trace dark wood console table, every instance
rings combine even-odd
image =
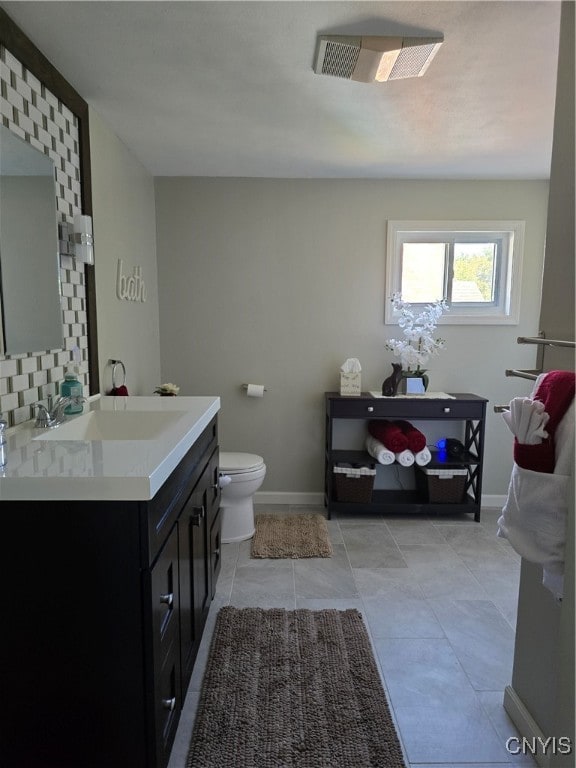
[[[453,399],[425,397],[415,397],[377,398],[368,393],[357,396],[344,397],[335,392],[326,392],[325,397],[325,503],[329,518],[334,511],[355,514],[362,514],[370,511],[380,513],[472,513],[476,522],[480,520],[482,473],[486,408],[487,400],[474,394],[462,393],[450,393]],[[424,490],[403,490],[380,488],[373,490],[371,503],[342,502],[336,500],[333,479],[333,467],[338,464],[345,464],[379,466],[375,459],[365,450],[333,449],[333,421],[338,419],[373,420],[371,419],[457,421],[462,423],[462,440],[465,450],[463,457],[449,458],[439,452],[433,453],[433,460],[426,468],[467,468],[464,498],[460,503],[430,503]]]

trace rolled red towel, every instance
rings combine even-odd
[[[111,390],[110,395],[115,396],[126,396],[129,394],[126,385],[122,385],[118,387],[115,387]]]
[[[371,420],[368,424],[368,430],[371,435],[382,443],[386,448],[394,453],[400,453],[408,448],[408,440],[400,428],[390,421],[382,420]]]
[[[408,443],[408,449],[415,453],[422,451],[426,446],[426,436],[409,422],[404,420],[397,420],[392,422],[401,429],[402,433],[406,436]]]

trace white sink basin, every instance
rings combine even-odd
[[[70,441],[114,441],[125,440],[130,441],[153,440],[158,438],[164,431],[172,426],[185,415],[181,412],[140,411],[116,411],[96,410],[71,418],[55,428],[45,429],[32,439],[37,440]]]

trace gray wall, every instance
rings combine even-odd
[[[157,279],[154,188],[153,178],[126,147],[110,130],[95,111],[90,109],[90,126],[97,307],[98,348],[101,392],[107,394],[112,386],[110,359],[122,359],[128,371],[127,386],[131,395],[150,395],[160,382],[159,321]],[[146,302],[121,300],[116,296],[117,261],[122,258],[124,274],[132,275],[134,267],[140,267],[147,290]]]
[[[472,391],[490,399],[484,493],[505,494],[511,470],[510,436],[500,416],[493,414],[491,406],[529,392],[529,382],[504,378],[505,367],[534,368],[535,350],[517,346],[515,337],[537,333],[548,191],[548,182],[445,182],[326,180],[265,180],[157,178],[156,187],[162,377],[180,384],[182,394],[218,394],[222,396],[221,443],[225,449],[255,452],[265,457],[268,469],[264,492],[319,493],[323,486],[323,391],[338,389],[340,364],[348,357],[360,358],[363,390],[379,390],[394,358],[384,347],[385,339],[398,334],[398,327],[384,326],[386,219],[526,219],[521,318],[518,326],[442,326],[448,348],[429,362],[431,390]],[[263,400],[247,398],[239,387],[244,382],[264,383],[268,390]]]

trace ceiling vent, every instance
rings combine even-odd
[[[319,36],[314,69],[317,74],[323,74],[363,82],[381,82],[389,80],[418,77],[424,74],[443,41],[443,37],[414,37],[350,36],[328,35]]]

